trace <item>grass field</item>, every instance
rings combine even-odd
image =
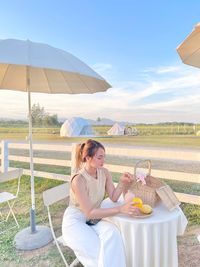
[[[131,136],[111,137],[107,135],[107,131],[112,127],[110,126],[92,126],[94,132],[96,137],[101,138],[106,142],[106,138],[111,139],[107,142],[117,142],[119,141],[125,143],[139,143],[145,139],[145,144],[152,141],[152,144],[164,144],[166,139],[166,144],[170,143],[168,139],[174,139],[179,145],[179,140],[181,137],[180,144],[184,144],[185,138],[193,139],[192,138],[199,140],[200,138],[195,135],[200,129],[200,124],[194,125],[183,124],[178,125],[174,124],[170,125],[162,124],[164,125],[141,125],[131,126],[138,130],[138,136]],[[35,140],[67,141],[71,142],[71,138],[61,138],[59,135],[60,131],[60,127],[42,128],[36,128],[34,127],[32,131]],[[14,127],[11,125],[8,127],[0,127],[0,140],[5,138],[9,139],[20,140],[26,140],[28,133],[28,127],[23,126],[19,127]],[[196,141],[192,141],[188,144],[194,145]]]
[[[139,135],[182,135],[193,134],[195,135],[200,129],[200,125],[198,124],[194,125],[186,124],[157,124],[153,125],[149,124],[139,124],[137,125],[127,125],[127,127],[132,127],[137,129]],[[93,126],[94,131],[95,131],[101,134],[106,134],[106,132],[112,127],[110,126]]]
[[[121,144],[137,146],[149,146],[170,147],[183,148],[187,148],[200,149],[200,136],[188,135],[152,135],[148,136],[111,136],[113,137],[105,136],[96,136],[90,137],[106,144]],[[75,138],[65,137],[60,138],[59,134],[45,133],[33,133],[33,141],[37,142],[38,141],[62,142],[72,143],[73,142],[82,142],[88,139],[87,137],[85,138],[73,137]],[[5,139],[9,140],[18,141],[27,141],[27,133],[0,133],[0,141]]]
[[[11,229],[0,235],[0,267],[9,266],[21,266],[25,267],[34,266],[63,266],[62,260],[59,255],[57,250],[53,244],[49,246],[47,250],[40,255],[39,252],[37,256],[33,254],[27,257],[28,253],[24,253],[16,250],[13,245],[13,241],[15,234],[19,231],[16,227]],[[30,196],[30,182],[29,177],[23,175],[19,197],[16,203],[15,209],[17,216],[18,221],[20,225],[20,230],[28,226],[29,226],[29,211],[31,203]],[[42,192],[47,189],[57,185],[62,182],[53,180],[55,181],[39,178],[35,178],[36,200],[36,220],[37,224],[43,225],[47,224],[47,213],[44,207],[42,200]],[[16,187],[16,180],[11,182],[2,184],[1,190],[14,190]],[[8,224],[1,224],[1,230],[4,230],[10,227],[14,226],[13,220],[9,219]],[[64,211],[66,203],[61,204],[56,206],[54,211],[60,210]],[[61,223],[61,215],[60,217],[60,225]]]
[[[200,125],[192,126],[194,125],[136,125],[140,135],[134,136],[108,136],[107,132],[111,126],[93,126],[93,131],[96,133],[94,138],[103,143],[120,144],[132,145],[141,146],[158,146],[175,147],[196,148],[200,148],[200,136],[196,136],[195,133],[200,129]],[[33,128],[33,140],[36,141],[68,142],[82,142],[88,138],[78,138],[60,137],[60,128],[54,128]],[[0,127],[0,140],[6,139],[11,140],[27,140],[28,132],[28,127]]]

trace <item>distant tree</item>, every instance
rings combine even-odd
[[[57,114],[52,115],[46,114],[43,121],[43,125],[46,126],[55,126],[59,125],[58,118],[57,119]]]
[[[57,114],[51,115],[48,114],[50,113],[45,112],[44,107],[40,107],[39,103],[33,105],[31,110],[32,120],[33,126],[55,126],[59,125],[58,118],[57,119]]]
[[[31,112],[32,118],[32,122],[34,126],[38,126],[43,125],[44,117],[45,119],[45,114],[44,107],[40,107],[39,103],[35,104],[32,107]]]
[[[28,121],[22,120],[5,119],[4,119],[0,119],[0,127],[23,127],[28,125]]]
[[[101,118],[99,116],[97,119],[97,122],[100,122],[101,120]]]

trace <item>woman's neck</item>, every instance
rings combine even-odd
[[[97,168],[96,168],[86,165],[85,168],[88,174],[95,178],[97,178]]]

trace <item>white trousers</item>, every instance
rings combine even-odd
[[[125,258],[124,247],[120,232],[117,227],[113,224],[109,222],[102,220],[93,226],[86,225],[86,218],[83,213],[79,210],[72,207],[68,207],[65,212],[63,218],[62,228],[62,232],[63,238],[67,245],[72,249],[79,260],[85,267],[112,267],[110,266],[126,267]]]

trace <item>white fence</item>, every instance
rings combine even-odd
[[[169,149],[160,148],[156,149],[143,148],[139,148],[127,146],[110,146],[106,145],[106,154],[114,156],[121,156],[150,159],[175,160],[195,161],[200,162],[200,152],[187,150]],[[33,144],[34,151],[44,151],[67,152],[71,153],[71,160],[64,160],[54,159],[40,158],[34,157],[34,164],[40,163],[39,164],[69,167],[73,170],[74,162],[75,144],[52,144]],[[15,143],[3,140],[1,143],[1,171],[3,172],[9,169],[9,160],[20,162],[29,162],[29,157],[19,156],[9,154],[9,149],[24,149],[28,150],[28,143]],[[182,181],[196,183],[200,184],[200,174],[171,171],[155,169],[152,169],[152,175],[156,177],[172,180]],[[180,201],[183,202],[200,205],[200,196],[188,194],[181,193],[175,192]],[[61,180],[69,181],[70,177],[69,175],[65,175],[53,173],[38,171],[34,171],[35,176]],[[118,173],[127,172],[133,172],[133,166],[115,165],[107,164],[106,167],[112,172]],[[30,170],[24,168],[24,174],[30,174]]]

